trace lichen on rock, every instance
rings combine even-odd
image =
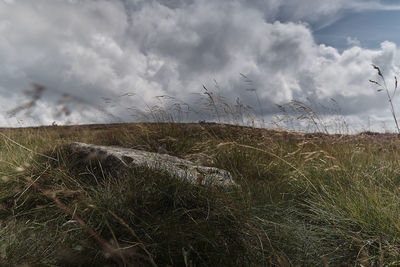
[[[68,144],[71,153],[80,153],[85,155],[90,160],[95,159],[107,165],[115,165],[119,162],[122,168],[128,168],[143,167],[159,171],[164,171],[173,176],[187,181],[193,184],[206,185],[237,186],[229,172],[225,170],[213,167],[208,167],[197,165],[190,161],[166,154],[155,153],[146,151],[114,146],[102,146],[75,142]]]

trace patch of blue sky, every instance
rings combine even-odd
[[[329,25],[319,29],[314,29],[314,36],[317,43],[332,46],[342,51],[358,43],[362,47],[371,49],[378,48],[383,41],[390,41],[400,45],[400,10],[382,10],[378,11],[368,10],[370,11],[356,12],[346,12],[345,14],[341,14],[341,18]],[[384,3],[396,3],[392,0],[388,0]]]

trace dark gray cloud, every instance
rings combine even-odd
[[[338,18],[341,12],[388,8],[378,1],[311,1],[246,0],[222,1],[201,0],[195,1],[171,0],[158,1],[124,0],[117,1],[99,0],[68,1],[64,0],[1,0],[0,5],[0,86],[0,123],[4,125],[17,124],[16,120],[7,118],[6,111],[24,101],[27,97],[21,93],[21,89],[26,89],[34,82],[42,84],[53,90],[52,96],[47,96],[40,100],[31,120],[27,123],[48,124],[55,120],[77,122],[109,121],[114,119],[101,111],[105,109],[123,120],[131,119],[128,108],[140,108],[147,104],[157,103],[156,96],[169,95],[190,103],[198,102],[196,93],[201,93],[203,85],[220,93],[233,103],[240,97],[241,101],[253,107],[255,113],[271,117],[276,112],[275,103],[284,103],[293,99],[305,100],[311,98],[321,102],[329,102],[330,97],[337,100],[345,115],[359,117],[377,109],[384,109],[384,96],[378,96],[367,80],[376,77],[370,63],[379,64],[390,78],[397,70],[397,48],[394,43],[383,42],[379,50],[364,49],[356,46],[341,52],[332,47],[316,44],[312,34],[314,25],[324,25]],[[82,100],[79,106],[88,106],[85,110],[79,109],[68,117],[54,118],[52,109],[57,108],[57,94],[53,91],[63,92]],[[246,82],[240,73],[245,74],[252,83]],[[387,112],[383,112],[383,117],[391,118]],[[247,89],[257,88],[256,93]],[[256,95],[262,104],[260,109]]]

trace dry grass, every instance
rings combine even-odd
[[[284,114],[275,123],[294,129],[305,126],[315,133],[302,133],[283,130],[267,130],[253,127],[266,122],[252,113],[252,109],[237,99],[234,104],[205,86],[201,98],[204,110],[194,110],[185,103],[174,98],[160,96],[160,104],[133,111],[149,123],[133,123],[38,127],[0,130],[0,264],[8,266],[24,264],[31,266],[292,266],[395,266],[400,264],[399,222],[400,202],[398,191],[400,184],[400,141],[396,135],[367,132],[358,135],[330,134],[330,123],[313,109],[313,103],[294,101],[280,107]],[[178,180],[161,172],[138,169],[120,171],[69,153],[65,145],[71,141],[105,145],[115,145],[157,152],[161,149],[172,155],[192,160],[199,164],[222,168],[230,171],[241,188],[230,188],[195,186]],[[13,113],[30,112],[46,90],[37,84],[31,93],[32,100],[14,109]],[[188,120],[192,111],[219,123],[175,123]],[[348,126],[341,116],[339,121],[334,122],[339,133],[348,132]],[[249,86],[248,91],[255,94],[259,105],[259,113],[264,114],[256,91],[251,89],[251,81],[243,75]],[[391,106],[395,90],[391,95],[384,82]],[[384,80],[381,70],[376,66],[379,76]]]
[[[373,68],[377,71],[378,75],[382,82],[383,83],[380,83],[374,80],[369,80],[370,82],[379,86],[377,90],[378,92],[383,91],[386,93],[388,102],[389,104],[391,113],[398,133],[400,136],[400,130],[397,118],[393,104],[393,99],[395,96],[398,84],[396,75],[394,78],[394,87],[393,92],[390,92],[389,88],[387,86],[386,81],[382,73],[381,69],[377,66],[373,64],[372,63]]]
[[[354,136],[315,134],[303,134],[218,124],[193,124],[147,123],[141,124],[99,125],[76,127],[46,127],[2,131],[6,135],[1,144],[1,165],[0,204],[1,235],[0,262],[10,265],[23,263],[62,266],[79,265],[114,266],[249,266],[272,265],[282,266],[353,265],[396,264],[400,251],[396,236],[400,233],[398,222],[399,201],[397,191],[399,184],[400,163],[399,143],[395,135],[366,134]],[[140,169],[118,174],[99,165],[84,165],[82,159],[69,156],[62,146],[71,140],[99,144],[144,148],[155,152],[162,143],[171,154],[229,170],[242,186],[241,190],[199,187],[180,182],[162,173]]]

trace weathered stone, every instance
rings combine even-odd
[[[189,181],[190,183],[202,185],[207,184],[221,185],[226,186],[237,185],[233,180],[231,175],[228,171],[212,167],[199,166],[190,161],[166,154],[154,153],[141,150],[111,146],[101,146],[75,142],[69,144],[72,153],[82,153],[91,159],[95,159],[100,161],[117,162],[121,163],[125,167],[131,168],[138,167],[145,167],[153,170],[164,171],[173,176]]]

